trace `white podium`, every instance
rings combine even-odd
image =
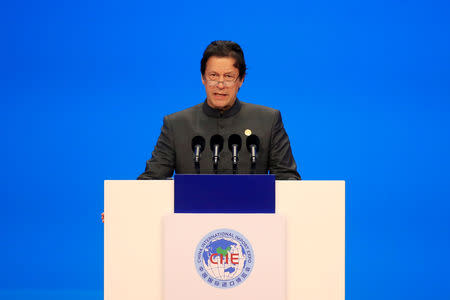
[[[345,181],[277,181],[275,185],[276,197],[276,214],[225,215],[195,214],[174,214],[174,180],[154,181],[131,181],[105,181],[105,257],[104,284],[106,300],[143,299],[173,300],[183,295],[192,300],[192,295],[182,292],[190,287],[210,288],[211,293],[195,295],[195,299],[210,299],[212,294],[216,299],[249,299],[249,295],[243,292],[246,288],[259,289],[263,296],[257,299],[324,300],[345,300]],[[239,287],[227,290],[221,290],[210,287],[195,273],[193,245],[199,241],[196,237],[195,243],[187,238],[185,243],[187,254],[175,251],[169,236],[179,233],[185,223],[193,226],[181,233],[185,236],[202,228],[197,225],[199,220],[203,224],[217,221],[216,226],[231,227],[225,222],[232,217],[231,224],[240,224],[241,219],[253,223],[272,217],[275,225],[272,235],[282,237],[270,254],[265,254],[260,245],[264,239],[257,236],[265,230],[261,225],[261,232],[250,226],[244,232],[254,245],[256,261],[251,277]],[[257,260],[268,255],[281,258],[271,267],[277,274],[268,274],[265,279],[262,260]],[[164,268],[174,270],[177,261],[168,258],[177,257],[188,265],[177,274],[172,271],[164,272]],[[187,286],[179,284],[185,278]],[[272,288],[266,284],[264,280],[271,283]],[[193,271],[182,271],[189,269],[191,264]]]

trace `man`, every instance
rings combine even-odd
[[[201,61],[201,73],[207,96],[205,102],[165,117],[159,138],[151,157],[147,162],[145,171],[137,179],[164,179],[172,176],[174,172],[178,174],[265,174],[269,173],[275,175],[277,179],[300,179],[291,150],[288,136],[285,131],[279,111],[266,107],[242,102],[237,99],[237,94],[244,81],[246,68],[243,52],[238,44],[230,41],[214,41],[206,48]],[[197,144],[202,151],[198,163],[194,163],[194,157],[193,150]],[[256,157],[251,155],[252,145],[254,145],[253,151],[257,151]]]

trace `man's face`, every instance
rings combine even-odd
[[[209,106],[216,109],[225,110],[229,109],[234,103],[239,89],[243,83],[245,77],[239,78],[239,70],[234,66],[235,62],[235,59],[231,57],[219,57],[213,56],[208,59],[206,66],[205,73],[202,77],[202,81],[205,87],[207,98],[207,102]]]

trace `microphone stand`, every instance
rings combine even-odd
[[[197,174],[200,174],[200,150],[201,146],[200,145],[196,145],[195,148],[195,157],[194,161],[195,169]]]
[[[253,174],[255,173],[256,165],[256,146],[252,144],[250,147],[251,151],[251,174]]]
[[[233,144],[232,147],[232,159],[233,173],[234,175],[237,174],[237,170],[238,170],[237,166],[238,160],[238,153],[237,155],[238,149],[237,151],[238,146],[237,144]]]
[[[213,169],[215,174],[217,174],[218,170],[219,154],[219,145],[217,144],[214,145],[213,163]]]

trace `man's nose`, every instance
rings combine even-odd
[[[225,88],[224,83],[223,81],[219,81],[217,87],[221,89]]]

